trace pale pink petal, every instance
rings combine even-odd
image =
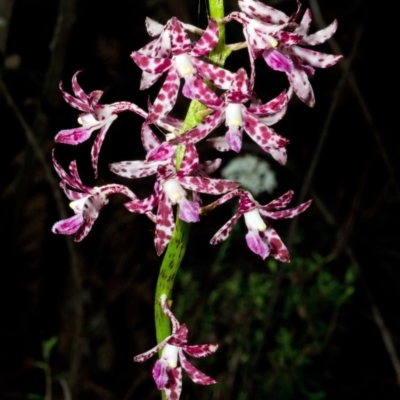
[[[141,90],[145,90],[152,86],[157,80],[161,77],[162,73],[151,73],[144,71],[143,70],[140,82],[140,86],[139,89]]]
[[[191,223],[200,221],[199,212],[200,206],[198,202],[192,201],[186,199],[182,199],[179,203],[179,218],[184,221]]]
[[[293,46],[290,50],[304,63],[316,68],[327,68],[332,66],[336,64],[342,57],[341,55],[336,55],[323,53],[308,49],[298,46]]]
[[[305,12],[299,25],[294,31],[294,33],[296,33],[300,35],[307,35],[311,26],[312,21],[312,17],[310,9],[307,9]],[[304,37],[303,37],[302,41],[299,43],[303,43]]]
[[[248,246],[251,251],[258,255],[264,260],[269,255],[270,251],[268,245],[261,239],[258,231],[256,230],[249,230],[245,237]]]
[[[195,99],[195,86],[194,88],[196,77],[194,76],[189,76],[185,78],[185,82],[182,89],[182,93],[186,98],[191,99]]]
[[[141,138],[142,144],[146,152],[148,153],[153,150],[157,149],[160,145],[161,143],[160,141],[149,126],[149,125],[145,123],[142,125],[141,132]]]
[[[90,138],[92,132],[102,126],[102,123],[97,125],[88,127],[81,127],[63,130],[59,131],[55,138],[55,142],[60,143],[72,145],[76,145],[82,143]]]
[[[241,149],[242,143],[242,130],[237,128],[238,127],[231,127],[226,133],[225,138],[226,136],[226,141],[230,148],[237,153],[239,153]]]
[[[313,34],[304,37],[300,43],[300,44],[313,46],[324,43],[325,42],[332,37],[335,32],[336,32],[338,24],[336,19],[332,23],[323,29],[318,31]]]
[[[230,150],[230,147],[227,142],[225,136],[221,136],[215,138],[207,139],[207,143],[209,143],[212,147],[221,152],[226,152]]]
[[[274,149],[276,148],[263,148],[263,150],[271,155],[279,164],[284,165],[286,164],[287,160],[287,151],[285,147]]]
[[[53,233],[58,234],[70,235],[75,234],[84,223],[84,222],[83,218],[81,214],[77,214],[67,219],[56,222],[51,229]]]
[[[145,23],[148,34],[153,37],[159,36],[162,32],[164,28],[163,25],[152,19],[148,17],[145,18]]]
[[[170,368],[165,360],[161,359],[162,360],[157,360],[152,370],[152,374],[158,390],[160,390],[164,388],[168,382],[169,378],[167,373],[167,369]]]
[[[268,66],[272,69],[278,71],[290,73],[293,68],[293,63],[291,59],[287,56],[283,55],[282,53],[277,50],[272,48],[265,50],[262,54],[263,57]]]
[[[315,104],[315,99],[313,90],[306,73],[301,67],[294,64],[293,69],[291,73],[287,74],[288,79],[294,91],[301,101],[302,100],[306,104],[312,108]]]

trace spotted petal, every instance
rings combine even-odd
[[[185,356],[182,349],[179,350],[179,355],[180,363],[182,367],[186,372],[188,374],[192,381],[198,384],[205,385],[215,384],[216,382],[215,380],[201,372],[188,361]]]
[[[225,69],[216,66],[212,64],[209,64],[194,57],[191,59],[197,70],[198,74],[205,78],[209,80],[217,87],[221,89],[228,90],[232,82],[235,77],[235,74]]]
[[[273,24],[283,24],[288,22],[289,18],[286,14],[272,7],[266,5],[256,0],[239,0],[238,3],[240,9],[250,17],[262,20],[265,22]]]
[[[179,76],[177,72],[173,67],[169,71],[164,83],[157,97],[154,102],[153,106],[149,113],[147,120],[147,123],[152,123],[165,117],[172,109],[176,101],[178,94],[180,80]]]
[[[293,218],[306,210],[310,205],[312,201],[313,200],[310,200],[300,205],[293,208],[280,211],[266,211],[262,209],[260,209],[260,213],[264,216],[273,219],[286,219]]]
[[[190,190],[202,193],[206,193],[214,195],[222,194],[237,188],[240,184],[236,182],[231,181],[222,179],[214,179],[198,176],[187,176],[183,177],[179,177],[178,179],[181,185]]]
[[[218,36],[219,32],[217,23],[214,19],[210,19],[207,28],[202,36],[191,51],[191,55],[196,57],[200,57],[210,52],[216,45],[218,41]]]
[[[227,239],[234,226],[237,222],[241,216],[241,214],[236,214],[222,226],[212,238],[209,243],[213,245],[218,244]]]
[[[332,23],[323,29],[318,31],[313,34],[306,36],[301,40],[300,44],[304,45],[308,45],[312,46],[321,44],[325,42],[332,37],[335,32],[336,32],[338,24],[336,19]]]
[[[273,228],[269,226],[265,231],[259,233],[261,238],[267,243],[270,250],[270,255],[279,261],[284,262],[290,262],[290,255],[288,250],[277,233]]]
[[[273,130],[265,125],[261,124],[257,119],[246,110],[244,108],[244,129],[249,135],[260,147],[265,148],[265,147],[272,148],[278,148],[286,146],[290,142],[284,138],[279,135]]]
[[[131,57],[136,64],[143,70],[149,73],[155,74],[159,74],[164,72],[170,68],[172,64],[172,62],[170,59],[164,58],[149,57],[142,54],[137,51],[131,52]]]
[[[144,161],[137,160],[133,161],[123,161],[110,164],[109,167],[110,171],[116,174],[127,178],[134,179],[143,177],[150,176],[156,173],[160,163],[159,161]]]
[[[80,127],[69,129],[59,131],[55,137],[55,142],[60,143],[72,145],[76,145],[84,142],[89,139],[93,131],[100,128],[104,124],[98,124],[93,126],[87,127]]]
[[[172,203],[168,196],[163,193],[158,207],[157,216],[157,220],[155,236],[155,245],[156,251],[159,256],[163,253],[172,236],[175,225],[173,211],[172,207]]]

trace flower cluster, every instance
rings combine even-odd
[[[109,166],[112,173],[131,179],[154,176],[154,191],[148,198],[140,199],[128,187],[118,184],[110,184],[100,187],[86,187],[78,175],[76,161],[71,162],[68,175],[52,155],[54,166],[61,179],[60,185],[69,199],[75,215],[54,225],[52,232],[74,236],[76,241],[82,240],[91,229],[99,213],[111,194],[123,194],[130,199],[123,205],[131,212],[145,215],[155,223],[154,243],[158,255],[162,254],[173,235],[175,224],[173,206],[178,206],[177,218],[190,223],[197,223],[202,216],[231,199],[239,198],[238,212],[211,238],[210,244],[217,244],[226,239],[242,215],[248,230],[245,239],[250,250],[264,259],[271,256],[283,262],[289,262],[290,258],[288,250],[270,224],[270,220],[292,218],[306,210],[311,205],[309,201],[290,209],[284,209],[294,195],[291,191],[263,206],[258,203],[250,192],[239,187],[239,183],[226,179],[218,179],[211,176],[221,166],[221,159],[203,160],[197,150],[197,143],[204,140],[218,151],[241,152],[244,132],[266,153],[283,166],[286,162],[288,140],[271,128],[285,116],[290,100],[294,94],[310,107],[316,103],[310,81],[316,68],[324,68],[334,65],[342,56],[326,54],[308,48],[323,43],[333,35],[337,27],[336,21],[318,32],[310,34],[311,18],[310,10],[306,10],[301,18],[301,5],[297,0],[297,10],[289,16],[256,0],[238,0],[240,11],[235,11],[218,21],[210,19],[206,30],[201,29],[172,18],[164,26],[148,18],[145,25],[152,41],[130,55],[133,61],[142,71],[140,90],[147,89],[165,74],[165,79],[158,94],[145,111],[133,103],[123,101],[110,104],[100,104],[101,91],[85,93],[78,83],[78,71],[72,78],[72,96],[60,85],[61,92],[66,102],[81,112],[79,119],[80,127],[60,131],[56,136],[56,142],[75,145],[90,139],[94,131],[98,131],[92,145],[91,160],[95,177],[97,177],[99,153],[106,134],[121,112],[133,112],[144,118],[140,134],[146,155],[144,159],[115,162]],[[147,353],[136,357],[134,361],[144,361],[163,347],[163,356],[156,364],[153,373],[158,389],[164,389],[167,399],[179,398],[181,382],[181,371],[177,360],[195,382],[205,384],[214,382],[187,363],[183,350],[193,356],[207,355],[216,350],[215,346],[186,346],[187,329],[184,325],[180,326],[162,298],[161,302],[164,312],[172,320],[173,334]],[[206,56],[218,45],[219,25],[235,20],[241,24],[246,42],[230,45],[230,49],[248,48],[251,69],[249,75],[243,67],[236,71],[230,71],[209,62]],[[270,69],[286,73],[289,86],[275,98],[263,103],[255,92],[255,59],[262,57]],[[199,101],[206,108],[199,116],[200,123],[183,133],[183,121],[170,116],[180,90],[183,79],[181,93],[187,98]],[[203,193],[220,197],[209,205],[203,205]],[[223,124],[227,127],[225,134],[211,137],[216,128]],[[165,135],[163,141],[153,132],[152,124]],[[189,32],[199,37],[197,41],[192,41]]]

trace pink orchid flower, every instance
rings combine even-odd
[[[214,344],[192,345],[187,345],[188,330],[185,324],[180,325],[178,321],[168,307],[166,294],[160,297],[160,304],[165,315],[170,319],[172,327],[172,334],[150,350],[132,358],[136,362],[144,362],[154,355],[162,349],[162,354],[159,360],[157,360],[153,368],[153,377],[158,389],[164,391],[167,400],[179,400],[182,388],[182,367],[195,383],[203,385],[215,384],[216,381],[203,373],[193,366],[187,359],[184,353],[196,358],[208,356],[216,351],[219,346]]]

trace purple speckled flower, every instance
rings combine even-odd
[[[206,118],[193,129],[170,141],[172,145],[195,143],[203,139],[224,122],[228,129],[224,137],[209,139],[210,143],[219,151],[226,151],[231,149],[239,154],[242,144],[243,129],[264,151],[270,153],[272,157],[282,164],[286,164],[286,151],[285,146],[290,142],[279,135],[269,126],[274,124],[280,120],[286,112],[289,97],[284,91],[278,97],[265,104],[252,105],[248,108],[243,104],[249,101],[253,93],[245,69],[239,69],[229,89],[219,99],[212,90],[206,87],[195,85],[194,97],[215,112]],[[168,146],[168,142],[164,146]]]
[[[137,178],[157,174],[157,182],[155,186],[155,192],[146,199],[134,199],[124,205],[129,211],[137,213],[145,213],[150,212],[157,206],[155,241],[155,246],[158,256],[162,253],[172,237],[175,226],[173,206],[179,203],[179,218],[187,222],[199,222],[200,201],[195,194],[192,201],[188,199],[186,189],[198,193],[204,193],[218,195],[225,193],[238,187],[239,183],[226,180],[209,178],[205,176],[208,170],[212,171],[215,165],[220,165],[218,161],[201,166],[198,160],[198,155],[194,145],[186,145],[185,155],[177,172],[175,162],[175,153],[173,145],[167,148],[167,157],[162,157],[163,152],[157,152],[158,159],[154,161],[150,160],[140,161],[124,161],[111,164],[109,169],[118,175],[130,178]],[[153,144],[157,143],[153,136]],[[197,176],[191,176],[194,172]],[[168,149],[173,151],[169,153]]]
[[[239,195],[239,205],[237,213],[231,219],[225,223],[213,237],[210,242],[212,244],[217,244],[225,240],[238,220],[243,216],[248,230],[246,237],[246,241],[250,250],[264,259],[269,255],[282,262],[290,262],[290,257],[289,252],[277,233],[269,224],[268,219],[285,219],[292,218],[305,211],[311,205],[311,200],[291,209],[281,210],[291,201],[293,194],[291,190],[282,196],[263,206],[258,203],[248,191],[238,189],[223,196],[213,203],[202,208],[201,212],[206,212],[234,197]]]
[[[314,106],[315,100],[313,91],[309,79],[314,73],[314,68],[326,68],[332,66],[338,62],[342,56],[327,54],[308,49],[302,46],[314,46],[323,43],[333,35],[337,28],[337,20],[333,21],[329,26],[313,34],[308,34],[311,24],[311,11],[307,9],[299,25],[295,22],[301,11],[301,4],[297,0],[298,10],[290,17],[280,11],[268,6],[257,0],[239,0],[239,6],[243,12],[234,12],[225,17],[224,21],[236,20],[243,25],[243,31],[248,45],[252,70],[252,82],[254,78],[254,59],[262,55],[268,66],[274,70],[285,72],[292,87],[297,96],[305,103],[310,106]]]
[[[177,400],[180,398],[182,386],[182,367],[186,372],[193,382],[203,385],[208,385],[216,383],[216,381],[203,373],[193,366],[186,358],[185,353],[197,358],[208,356],[216,351],[219,346],[214,344],[192,345],[187,345],[188,330],[185,324],[180,325],[178,321],[169,308],[167,302],[167,296],[163,294],[160,298],[160,302],[163,312],[167,315],[171,322],[172,328],[172,334],[150,350],[132,358],[136,362],[144,362],[154,355],[162,349],[162,354],[159,360],[156,361],[152,371],[154,380],[159,390],[164,390],[165,394],[167,400]]]
[[[53,233],[69,235],[74,235],[74,240],[78,242],[87,236],[99,214],[103,206],[108,203],[108,197],[112,194],[120,193],[126,195],[132,200],[136,199],[134,193],[124,186],[116,184],[105,185],[101,187],[87,187],[82,182],[77,169],[76,161],[71,162],[69,168],[70,174],[67,174],[55,159],[53,150],[53,164],[56,171],[61,179],[60,185],[66,195],[71,201],[70,206],[73,210],[75,215],[67,219],[56,222],[52,228]]]
[[[86,94],[77,82],[77,75],[82,71],[77,71],[72,78],[72,89],[75,96],[73,96],[63,90],[61,81],[60,83],[60,90],[65,100],[70,106],[83,112],[78,119],[81,127],[64,130],[59,131],[55,138],[55,142],[76,145],[88,140],[94,131],[100,130],[93,144],[91,152],[91,159],[95,177],[97,177],[97,167],[99,152],[108,130],[113,121],[117,118],[117,114],[123,111],[130,111],[138,114],[145,118],[147,117],[147,113],[133,103],[125,102],[117,102],[109,105],[99,104],[99,101],[103,93],[102,91],[96,91]]]
[[[152,43],[152,48],[146,47],[132,53],[131,56],[134,61],[145,73],[142,77],[141,88],[147,88],[157,80],[163,73],[168,71],[167,76],[148,116],[147,122],[151,123],[166,116],[172,109],[176,101],[181,77],[185,81],[182,92],[188,98],[193,98],[193,85],[200,80],[199,76],[208,79],[218,88],[227,89],[235,75],[229,71],[205,62],[199,59],[211,51],[215,46],[218,40],[218,26],[215,20],[211,19],[207,28],[197,43],[193,46],[183,24],[179,22],[176,18],[172,18],[160,35],[159,41]],[[162,49],[159,53],[155,54],[154,48]]]

